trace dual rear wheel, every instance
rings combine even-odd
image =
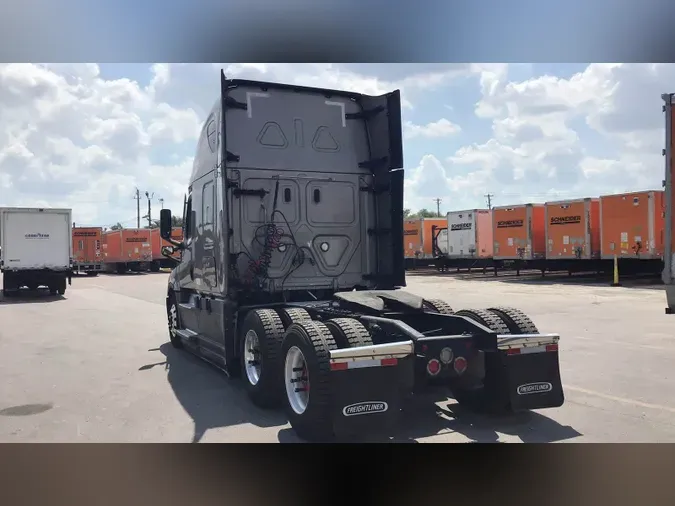
[[[245,387],[252,401],[261,408],[283,407],[291,425],[299,436],[310,441],[329,441],[333,435],[330,407],[330,354],[332,350],[372,344],[372,340],[366,328],[357,320],[349,318],[336,318],[324,322],[313,321],[306,310],[299,308],[287,308],[279,310],[265,309],[254,310],[247,314],[241,326],[240,353]]]

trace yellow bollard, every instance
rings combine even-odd
[[[621,285],[619,281],[618,256],[615,253],[613,264],[614,262],[613,273],[613,282],[611,286],[617,287]]]

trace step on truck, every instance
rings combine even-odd
[[[24,287],[34,291],[41,287],[47,287],[51,294],[65,294],[67,285],[72,281],[72,231],[71,218],[73,212],[69,209],[29,208],[8,207],[0,209],[0,269],[3,278],[2,282],[3,296],[15,295]]]
[[[509,307],[454,310],[460,299],[448,303],[405,292],[403,243],[403,163],[399,90],[381,96],[226,78],[221,70],[221,95],[203,125],[186,197],[183,241],[171,240],[171,210],[161,210],[160,233],[171,246],[163,248],[167,257],[180,250],[181,257],[169,276],[166,303],[170,342],[221,368],[229,377],[239,377],[254,404],[267,408],[283,407],[292,427],[301,438],[315,442],[393,430],[399,414],[413,394],[429,386],[447,389],[457,401],[479,411],[502,412],[559,407],[565,402],[559,371],[557,334],[541,334],[526,314]]]

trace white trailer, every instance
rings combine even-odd
[[[23,287],[34,290],[41,286],[47,287],[52,294],[65,294],[67,283],[71,283],[72,269],[72,209],[14,208],[0,208],[0,270],[3,275],[3,295],[11,295]]]

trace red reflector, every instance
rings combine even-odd
[[[440,362],[436,359],[432,359],[428,362],[427,367],[427,371],[430,375],[434,376],[438,374],[440,372],[441,366]]]
[[[549,352],[558,351],[558,344],[548,344],[550,345],[546,345],[546,351]]]
[[[511,348],[513,349],[509,349],[506,351],[507,355],[513,355],[520,354],[521,350],[517,348]]]
[[[380,362],[382,366],[393,366],[397,365],[397,358],[388,358],[386,359],[382,359]]]
[[[348,363],[346,362],[340,362],[336,363],[331,363],[329,368],[333,371],[347,370],[348,368]]]
[[[456,372],[456,373],[461,374],[467,369],[467,360],[463,357],[456,357],[454,361],[454,368]]]

